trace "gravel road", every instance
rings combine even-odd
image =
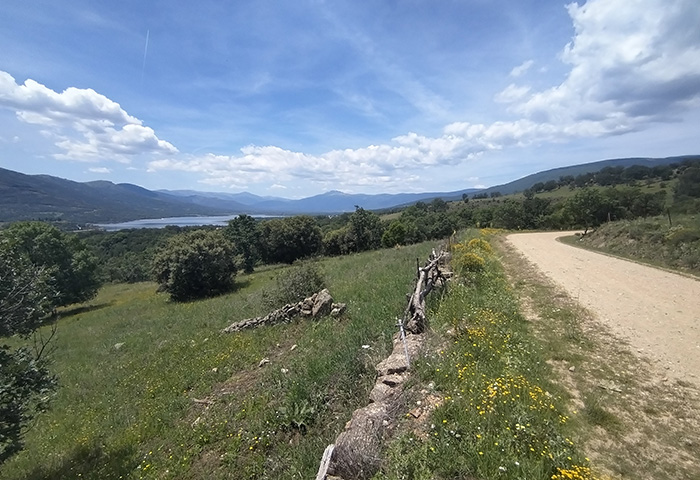
[[[700,385],[700,281],[695,279],[647,266],[570,246],[555,240],[559,237],[573,234],[573,232],[546,232],[508,235],[507,240],[551,279],[565,289],[569,295],[597,316],[598,320],[608,325],[615,334],[625,339],[640,354],[648,358],[668,375]]]

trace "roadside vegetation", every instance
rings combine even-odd
[[[700,214],[690,215],[672,215],[670,222],[667,215],[606,223],[585,237],[573,237],[564,240],[568,243],[659,266],[700,276]]]
[[[490,244],[483,238],[467,239],[456,246],[453,263],[459,276],[451,285],[449,294],[436,308],[430,319],[436,346],[416,367],[421,383],[432,387],[434,408],[428,421],[418,425],[409,413],[402,424],[403,433],[389,444],[386,465],[376,479],[440,479],[463,478],[494,479],[593,479],[590,465],[581,448],[573,440],[577,431],[569,425],[570,415],[577,415],[568,408],[551,369],[546,363],[546,354],[534,337],[520,311],[517,297],[511,289]],[[420,405],[427,399],[418,397],[413,403]]]

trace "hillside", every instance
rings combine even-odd
[[[110,223],[149,218],[213,215],[262,214],[273,215],[330,214],[353,211],[357,205],[369,210],[377,210],[409,205],[438,198],[448,201],[461,199],[463,195],[498,192],[505,195],[526,190],[536,183],[597,171],[610,166],[644,165],[649,167],[678,163],[698,155],[661,158],[636,158],[614,159],[554,169],[536,173],[511,182],[486,189],[467,189],[451,192],[438,192],[383,194],[349,194],[334,190],[320,195],[294,200],[277,197],[262,197],[245,192],[240,193],[201,192],[190,190],[170,191],[166,190],[152,191],[133,184],[116,184],[106,181],[97,181],[82,183],[46,175],[28,175],[0,168],[0,222],[23,220],[60,220],[76,223]]]
[[[182,215],[211,215],[232,213],[231,211],[193,204],[184,199],[152,191],[130,184],[116,184],[104,181],[81,183],[46,175],[28,175],[0,168],[0,222],[24,220],[61,220],[81,223],[104,222],[117,222],[140,218],[155,218]]]
[[[490,187],[480,192],[488,194],[495,192],[499,192],[504,195],[524,191],[539,182],[546,182],[552,180],[557,180],[563,176],[575,176],[587,173],[591,173],[599,171],[606,167],[628,167],[634,165],[640,165],[651,167],[679,163],[685,160],[700,158],[698,155],[687,155],[683,156],[679,156],[660,158],[647,158],[637,157],[633,158],[611,159],[564,167],[557,168],[535,173],[505,184]]]

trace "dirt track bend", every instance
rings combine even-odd
[[[598,320],[610,326],[615,334],[627,340],[637,352],[650,359],[672,376],[700,385],[700,281],[691,278],[567,245],[556,240],[558,236],[573,235],[573,232],[547,232],[508,235],[507,240],[551,279],[565,289],[569,295],[597,316]]]

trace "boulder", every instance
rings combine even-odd
[[[323,290],[317,293],[315,297],[312,309],[312,316],[315,318],[328,315],[331,311],[333,302],[333,298],[332,297],[327,289],[323,289]]]

